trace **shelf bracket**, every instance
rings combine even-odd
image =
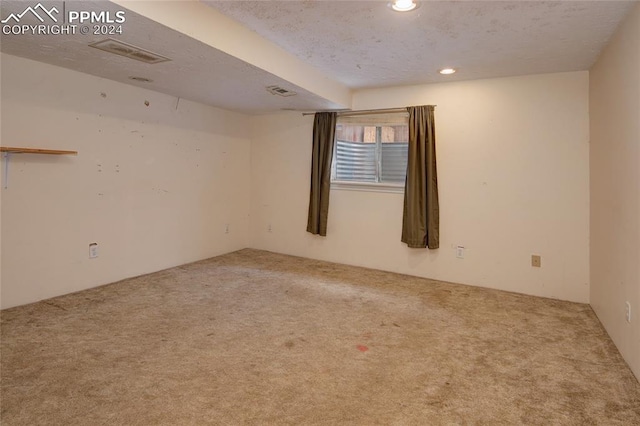
[[[5,152],[3,153],[4,161],[4,174],[3,178],[4,184],[4,188],[6,189],[8,188],[9,170],[9,166],[11,153],[9,152]]]

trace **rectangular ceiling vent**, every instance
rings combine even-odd
[[[171,60],[163,56],[138,47],[130,44],[109,38],[101,41],[89,44],[89,46],[108,52],[133,59],[147,63],[152,64],[169,61]]]
[[[265,89],[269,92],[274,95],[277,95],[285,97],[294,96],[298,93],[288,90],[278,86],[269,86]]]

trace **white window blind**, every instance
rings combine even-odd
[[[404,183],[406,174],[408,141],[408,113],[399,113],[371,114],[338,117],[336,128],[336,136],[333,166],[332,181],[336,182],[363,183],[384,183],[399,184]]]

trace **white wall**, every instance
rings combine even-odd
[[[592,69],[590,75],[591,141],[590,149],[591,197],[591,305],[636,376],[640,378],[640,5],[637,5],[619,29]],[[631,323],[626,323],[624,301],[630,301],[632,309]]]
[[[63,157],[23,154],[13,154],[9,168],[9,187],[1,191],[2,261],[2,308],[10,307],[229,252],[249,245],[248,233],[250,145],[245,116],[182,100],[178,103],[176,98],[76,72],[2,54],[2,146],[11,146],[77,150],[78,157]],[[99,243],[99,258],[90,260],[87,255],[90,242]],[[225,234],[225,224],[230,224],[230,232]]]
[[[441,217],[441,248],[433,251],[406,248],[400,241],[403,195],[397,194],[332,190],[327,238],[306,234],[311,147],[312,117],[289,113],[252,118],[252,152],[251,232],[253,247],[307,257],[364,266],[449,281],[580,302],[588,302],[589,292],[588,238],[589,226],[588,145],[588,72],[574,72],[531,76],[361,91],[354,94],[354,109],[399,107],[408,105],[435,104]],[[542,268],[531,268],[529,257],[534,253],[542,255]],[[455,258],[455,245],[467,247],[465,260]]]

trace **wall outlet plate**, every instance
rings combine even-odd
[[[457,246],[456,249],[456,258],[463,259],[464,257],[465,251],[465,247],[463,246]]]
[[[98,244],[96,243],[90,243],[89,246],[89,257],[90,259],[97,258],[98,256]]]
[[[531,266],[534,267],[541,267],[541,256],[539,255],[532,255],[531,258]]]

